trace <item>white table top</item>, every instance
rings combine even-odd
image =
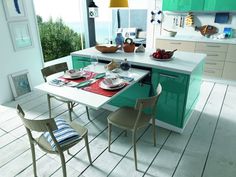
[[[37,86],[35,88],[53,95],[61,97],[87,106],[96,109],[102,108],[101,107],[112,99],[120,94],[130,87],[132,85],[139,81],[149,73],[149,71],[145,70],[136,69],[132,69],[130,73],[133,78],[134,76],[134,80],[128,85],[124,88],[119,91],[118,93],[111,97],[109,97],[97,94],[80,89],[67,86],[57,87],[58,86],[53,86],[47,83],[44,83]],[[98,64],[96,67],[96,72],[104,72],[104,64]],[[118,74],[125,75],[122,72]]]
[[[130,63],[138,66],[142,66],[151,68],[155,68],[187,74],[191,74],[198,65],[200,63],[205,59],[206,55],[204,54],[187,52],[183,52],[177,51],[175,52],[173,60],[169,61],[158,61],[154,60],[149,56],[156,50],[154,49],[146,49],[145,53],[126,53],[122,51],[118,51],[115,53],[102,53],[98,51],[93,47],[71,53],[72,56],[77,56],[90,58],[92,56],[97,56],[98,58],[99,59],[104,60],[111,61],[112,59],[118,61],[122,61],[126,58]]]

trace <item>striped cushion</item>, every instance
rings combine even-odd
[[[58,129],[53,131],[53,133],[57,141],[62,148],[64,146],[70,144],[79,140],[80,139],[81,139],[80,135],[72,128],[70,126],[63,118],[57,118],[55,121],[58,128]],[[52,139],[49,133],[50,132],[46,132],[42,134],[50,144],[53,150],[55,150],[57,149],[55,144]]]

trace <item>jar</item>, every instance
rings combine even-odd
[[[124,60],[125,61],[121,62],[120,67],[123,71],[127,71],[131,68],[131,64],[126,60],[128,59],[124,59]]]
[[[116,45],[120,47],[118,48],[121,49],[123,48],[124,38],[122,35],[122,33],[117,33],[117,35],[115,39]]]

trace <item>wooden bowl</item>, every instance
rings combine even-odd
[[[116,46],[110,46],[100,45],[96,45],[95,48],[99,51],[103,53],[115,53],[118,49],[118,47]]]

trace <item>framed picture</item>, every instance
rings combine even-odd
[[[22,70],[24,71],[17,72],[9,75],[9,80],[12,91],[15,100],[25,95],[26,94],[31,92],[31,84],[29,80],[29,74],[27,70]]]
[[[32,41],[30,29],[28,21],[19,21],[17,22],[9,22],[8,24],[12,41],[15,51],[27,48],[33,47],[33,41]]]
[[[9,21],[13,20],[26,19],[26,11],[24,5],[24,0],[3,0],[3,5],[5,13],[6,19]]]

